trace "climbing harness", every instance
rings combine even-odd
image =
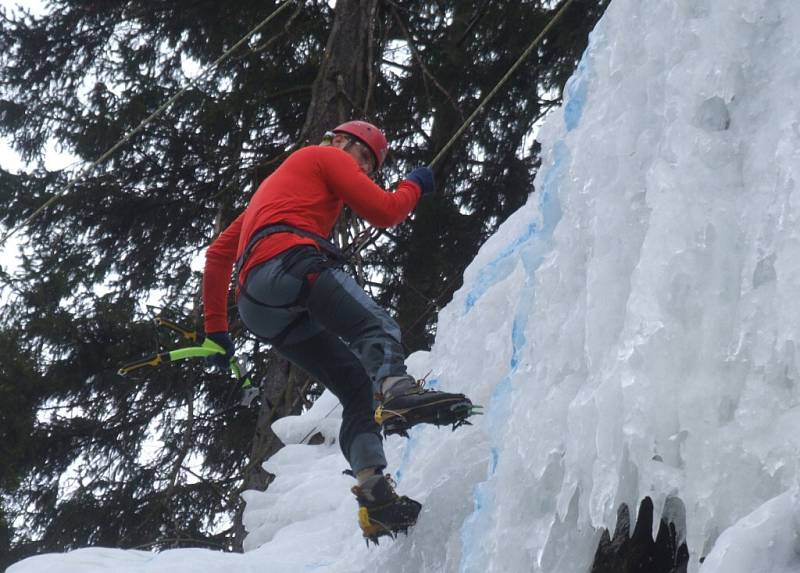
[[[327,256],[333,261],[344,263],[348,260],[346,254],[337,246],[330,241],[317,234],[286,223],[272,223],[259,228],[252,234],[235,265],[236,284],[238,284],[238,276],[256,245],[263,239],[271,235],[279,233],[291,233],[306,238],[312,239]]]

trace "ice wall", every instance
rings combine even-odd
[[[800,5],[791,1],[614,1],[591,38],[591,43],[567,89],[565,107],[550,117],[540,135],[546,157],[531,200],[486,244],[465,275],[465,285],[441,314],[437,342],[429,356],[417,357],[419,375],[431,367],[440,386],[463,390],[488,407],[485,422],[478,429],[449,435],[429,429],[415,431],[402,456],[401,491],[418,497],[427,507],[411,540],[363,557],[371,564],[397,570],[576,572],[589,570],[601,526],[613,529],[619,504],[635,509],[644,495],[654,499],[656,513],[676,522],[689,545],[692,571],[720,538],[760,564],[758,571],[800,570],[794,549],[797,528],[793,516],[800,434],[796,340],[800,340],[800,200],[795,186],[799,168],[800,118],[792,99],[799,89]],[[784,549],[773,561],[763,561],[754,549],[767,539]],[[731,571],[732,558],[719,560],[719,546],[702,571]],[[764,525],[748,546],[753,520]],[[471,509],[465,513],[462,498],[469,494]]]
[[[798,345],[800,338],[800,152],[800,109],[793,100],[800,91],[800,4],[793,0],[613,0],[566,91],[565,106],[550,116],[540,134],[545,158],[531,199],[489,240],[465,274],[464,286],[441,314],[435,348],[410,358],[411,370],[437,387],[462,391],[486,406],[486,416],[475,426],[457,430],[416,427],[408,440],[390,437],[386,449],[399,491],[425,504],[419,522],[407,536],[367,550],[356,526],[356,507],[335,440],[339,411],[329,395],[305,416],[282,420],[275,428],[289,445],[267,464],[277,479],[266,493],[247,492],[248,553],[219,560],[219,554],[177,551],[151,556],[99,549],[31,559],[12,568],[11,573],[58,571],[209,571],[269,571],[510,572],[574,573],[589,570],[602,526],[613,529],[621,502],[635,510],[641,497],[651,496],[657,511],[678,523],[691,551],[690,571],[784,573],[800,571],[797,549],[800,436]],[[319,430],[327,439],[325,445],[304,446],[303,437]]]
[[[483,250],[467,274],[467,285],[441,319],[441,340],[465,347],[463,320],[486,304],[515,320],[510,334],[513,352],[505,380],[494,387],[489,417],[492,460],[487,479],[476,488],[476,510],[464,527],[462,571],[580,571],[587,567],[596,541],[593,527],[612,526],[619,503],[635,507],[645,494],[683,523],[694,570],[721,533],[762,504],[796,485],[800,417],[796,344],[799,335],[800,255],[798,249],[800,116],[792,101],[800,86],[799,43],[800,5],[794,2],[614,2],[593,34],[590,47],[568,87],[569,98],[562,113],[551,117],[541,135],[548,159],[537,181],[539,209],[527,205]],[[518,294],[503,310],[487,299],[492,289],[505,289]],[[794,570],[800,570],[800,558],[788,556]],[[792,540],[797,528],[781,533]]]

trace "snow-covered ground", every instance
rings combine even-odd
[[[425,504],[417,526],[395,541],[367,549],[356,524],[356,506],[335,440],[339,411],[327,394],[303,417],[278,421],[276,429],[289,444],[266,465],[278,477],[266,493],[247,492],[247,553],[234,556],[202,550],[174,550],[157,554],[95,548],[32,558],[11,567],[9,573],[251,571],[517,572],[572,573],[588,571],[603,527],[614,529],[618,505],[652,497],[657,515],[667,514],[681,524],[691,555],[690,570],[705,573],[799,573],[800,347],[800,108],[795,101],[800,89],[800,4],[795,0],[613,0],[567,89],[565,107],[550,116],[541,132],[545,162],[530,200],[488,241],[465,274],[464,286],[442,313],[434,349],[410,357],[411,371],[422,377],[430,368],[433,386],[465,392],[487,409],[475,426],[459,429],[415,428],[409,440],[389,438],[387,451],[399,491]],[[329,438],[326,444],[311,446],[297,443],[315,428]]]

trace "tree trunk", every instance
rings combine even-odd
[[[373,32],[378,0],[339,0],[336,4],[334,21],[319,71],[314,83],[311,100],[301,137],[313,143],[319,141],[326,131],[347,120],[366,117],[370,107],[369,97],[372,75]]]
[[[334,19],[318,74],[315,80],[305,123],[300,138],[301,142],[318,143],[328,130],[349,119],[364,117],[368,111],[372,79],[373,30],[378,0],[337,0]],[[273,351],[262,387],[262,404],[246,474],[244,478],[243,489],[265,490],[274,477],[263,469],[263,462],[280,449],[283,445],[271,429],[271,423],[280,416],[299,413],[301,401],[295,402],[294,397],[300,389],[299,379],[305,379],[304,373]],[[236,539],[239,550],[246,534],[242,521],[243,506],[235,516]],[[350,221],[340,221],[338,227],[346,227]]]

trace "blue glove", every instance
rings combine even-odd
[[[209,356],[205,359],[207,363],[221,370],[226,371],[230,370],[230,361],[234,354],[235,349],[232,340],[226,331],[207,333],[206,338],[217,344],[225,350],[224,354],[220,353]]]
[[[408,174],[405,179],[416,183],[421,189],[423,196],[435,193],[435,185],[433,171],[428,167],[417,167]]]

